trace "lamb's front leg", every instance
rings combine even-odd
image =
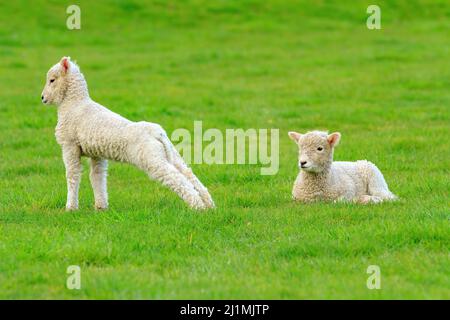
[[[81,178],[81,151],[79,147],[75,145],[62,145],[63,160],[65,165],[66,170],[67,190],[67,195],[66,210],[78,210],[78,196],[79,186]]]
[[[95,208],[98,210],[108,209],[107,179],[107,161],[103,159],[95,159],[91,158],[90,163],[90,179],[94,194],[95,202]]]

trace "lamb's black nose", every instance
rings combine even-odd
[[[301,166],[303,166],[308,162],[306,161],[302,161],[300,162]]]
[[[41,99],[42,100],[44,100],[44,96],[42,94]]]

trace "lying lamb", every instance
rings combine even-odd
[[[378,203],[387,200],[393,200],[397,197],[390,192],[382,174],[378,168],[371,162],[365,160],[353,162],[333,162],[333,152],[334,148],[338,143],[341,137],[340,133],[333,133],[329,135],[325,132],[315,131],[302,134],[295,132],[288,132],[289,137],[299,145],[299,163],[300,172],[296,180],[292,191],[294,200],[298,200],[304,202],[308,202],[320,200],[331,201],[353,201],[363,203]]]
[[[62,148],[63,159],[66,169],[66,176],[68,189],[66,209],[73,210],[78,209],[78,192],[81,175],[81,156],[90,157],[90,179],[94,192],[96,209],[106,209],[108,205],[107,186],[106,180],[107,174],[107,159],[130,163],[147,172],[150,177],[156,179],[179,195],[190,207],[197,209],[214,208],[214,203],[207,190],[184,162],[182,158],[172,145],[165,132],[158,124],[143,122],[132,122],[115,113],[95,102],[90,98],[86,81],[78,66],[67,57],[63,57],[60,62],[53,66],[47,73],[47,80],[41,97],[43,104],[53,104],[57,106],[58,120],[55,131],[56,139]]]

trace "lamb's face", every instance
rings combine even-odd
[[[289,137],[299,145],[299,160],[298,164],[299,168],[308,172],[320,173],[326,169],[331,165],[333,158],[333,150],[340,140],[340,133],[333,133],[329,135],[324,132],[315,131],[302,134],[295,132],[289,132]]]
[[[67,76],[71,65],[70,58],[63,57],[59,63],[55,65],[49,70],[47,74],[46,83],[41,96],[41,99],[44,104],[52,104],[59,105],[62,101],[64,97],[65,93],[67,89]]]

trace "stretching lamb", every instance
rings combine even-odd
[[[387,200],[393,200],[397,197],[390,192],[382,174],[378,168],[372,163],[365,160],[353,162],[333,162],[333,152],[334,148],[338,143],[341,137],[340,133],[333,133],[329,135],[326,132],[315,131],[302,134],[295,132],[289,132],[289,137],[297,143],[299,147],[299,167],[301,170],[296,180],[292,191],[294,200],[298,200],[304,202],[310,202],[319,200],[330,201],[351,201],[363,203],[378,203]]]
[[[107,159],[130,163],[147,172],[150,177],[157,180],[174,191],[191,207],[195,209],[205,209],[214,207],[214,203],[207,190],[184,162],[182,158],[171,143],[162,127],[157,124],[145,122],[132,122],[113,112],[95,102],[90,98],[86,81],[78,66],[67,57],[63,57],[60,62],[52,67],[47,74],[47,80],[41,97],[44,104],[53,104],[57,106],[58,120],[55,132],[56,139],[62,148],[63,159],[66,169],[66,176],[68,189],[66,210],[78,210],[78,192],[81,175],[81,156],[90,157],[90,179],[94,193],[96,209],[106,209],[108,205],[107,186],[106,180],[107,174]]]

